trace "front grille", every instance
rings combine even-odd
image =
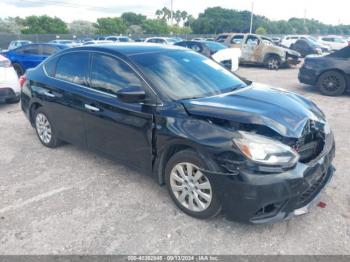
[[[299,153],[300,157],[300,162],[305,163],[309,162],[317,157],[323,150],[325,143],[324,124],[314,122],[310,120],[304,128],[302,137],[299,139],[294,147],[297,152]]]
[[[270,204],[264,206],[258,210],[255,214],[255,216],[250,221],[263,219],[269,218],[274,216],[279,212],[286,202],[278,202]]]
[[[313,199],[320,191],[325,185],[327,180],[326,178],[327,176],[325,171],[318,179],[311,184],[309,188],[302,193],[298,200],[296,204],[296,209],[300,208],[305,206],[313,200]]]
[[[324,141],[320,139],[317,139],[317,140],[307,143],[299,147],[298,146],[297,152],[299,153],[301,162],[306,163],[312,160],[318,156],[322,151],[324,146]]]

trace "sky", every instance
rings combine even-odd
[[[164,6],[170,7],[171,0],[0,0],[0,17],[15,16],[25,17],[31,15],[47,15],[59,17],[65,21],[70,22],[74,20],[86,20],[94,22],[99,17],[118,16],[124,12],[129,11],[144,14],[151,18],[154,17],[155,10],[160,9]],[[350,0],[283,0],[173,0],[173,9],[185,10],[196,17],[208,7],[221,6],[219,7],[241,10],[250,10],[254,1],[254,13],[265,16],[273,20],[288,19],[292,17],[303,18],[306,12],[306,18],[313,18],[328,24],[350,24],[350,17],[349,13],[350,7]]]

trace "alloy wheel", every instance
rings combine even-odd
[[[276,58],[270,58],[268,61],[267,65],[269,69],[275,69],[275,70],[279,69],[279,60]]]
[[[326,90],[332,92],[336,91],[340,86],[341,85],[340,81],[337,77],[333,75],[330,75],[323,79],[322,83],[322,87]]]
[[[212,190],[211,185],[207,177],[202,173],[198,167],[190,163],[179,163],[173,167],[170,176],[170,183],[171,189],[175,197],[180,204],[184,207],[191,211],[196,212],[200,212],[206,210],[209,206],[212,200],[213,194]]]
[[[36,129],[40,139],[43,143],[48,144],[50,143],[52,136],[52,132],[50,123],[45,115],[41,113],[38,113],[36,116],[36,122],[35,120],[36,125]]]

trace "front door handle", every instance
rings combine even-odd
[[[44,92],[44,95],[49,97],[54,98],[55,96],[55,95],[48,91]]]
[[[89,110],[96,112],[100,111],[100,109],[96,107],[86,104],[85,103],[84,107]]]

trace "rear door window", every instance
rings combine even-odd
[[[141,80],[136,74],[127,64],[116,58],[107,55],[94,53],[93,55],[91,73],[91,82],[90,87],[96,90],[101,91],[112,94],[116,94],[120,89],[130,86],[143,86]]]
[[[76,84],[81,85],[86,85],[86,75],[88,70],[89,56],[89,52],[71,52],[73,53],[68,53],[61,56],[59,58],[56,66],[55,75],[56,78]]]
[[[249,45],[258,45],[260,41],[259,40],[257,37],[251,35],[249,36],[248,37],[246,41],[246,44]]]
[[[18,48],[15,52],[20,54],[33,55],[40,55],[39,45],[27,45],[25,46],[24,46],[20,48]]]
[[[227,40],[228,35],[223,35],[219,36],[216,40],[216,41],[221,43],[224,42],[225,42],[226,38]]]
[[[244,35],[236,35],[232,37],[231,42],[233,44],[241,44],[243,41]]]

